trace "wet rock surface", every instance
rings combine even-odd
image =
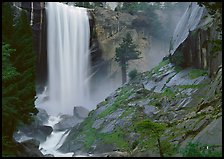
[[[39,146],[40,142],[36,140],[32,139],[19,143],[16,143],[17,150],[16,153],[17,155],[15,156],[20,157],[44,157],[44,156],[39,149]]]
[[[38,113],[34,118],[34,121],[29,125],[21,125],[18,129],[18,131],[14,133],[14,138],[18,141],[25,141],[29,139],[35,139],[42,142],[46,140],[47,136],[49,136],[53,130],[53,128],[51,126],[43,125],[46,124],[49,118],[49,116],[45,110],[41,109],[38,108],[39,112]]]

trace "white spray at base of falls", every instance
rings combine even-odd
[[[90,37],[89,20],[87,12],[85,8],[70,6],[62,3],[54,2],[48,2],[46,6],[47,22],[47,33],[48,66],[48,80],[47,93],[48,99],[42,103],[37,104],[37,107],[44,108],[51,115],[58,115],[59,113],[66,114],[72,114],[74,106],[82,106],[88,109],[89,99],[89,82],[88,78],[89,74],[89,41]]]

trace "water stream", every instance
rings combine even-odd
[[[36,106],[46,110],[50,115],[57,116],[59,113],[72,115],[73,109],[76,106],[82,106],[89,109],[89,88],[90,90],[88,76],[89,78],[89,43],[90,35],[89,20],[87,12],[85,8],[79,7],[69,6],[65,4],[56,2],[46,2],[47,26],[47,37],[48,65],[48,83],[46,91],[48,98],[44,103]]]
[[[89,47],[90,31],[88,14],[86,9],[81,7],[76,7],[57,2],[46,2],[47,26],[47,38],[48,66],[48,83],[43,92],[37,95],[37,99],[35,103],[36,107],[39,108],[45,109],[50,116],[48,123],[46,125],[53,127],[61,120],[58,114],[67,114],[72,115],[74,106],[81,106],[89,109],[90,98],[89,97],[89,69]],[[52,154],[56,157],[71,157],[74,153],[62,153],[57,150],[63,143],[69,133],[69,130],[61,131],[55,131],[54,129],[50,136],[47,137],[46,141],[40,144],[39,148],[43,154]]]

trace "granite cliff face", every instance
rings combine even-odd
[[[129,70],[132,70],[133,68],[137,68],[137,70],[141,72],[146,71],[148,62],[147,56],[149,51],[150,45],[151,36],[147,33],[147,28],[141,29],[138,28],[133,26],[132,22],[138,17],[127,13],[117,12],[99,7],[99,8],[94,9],[93,14],[95,18],[95,28],[97,36],[99,42],[99,46],[102,51],[102,56],[103,60],[107,61],[110,66],[109,74],[113,75],[114,74],[121,75],[121,72],[117,62],[116,63],[114,59],[115,53],[115,49],[120,46],[118,45],[122,42],[122,38],[124,38],[127,32],[130,32],[132,36],[133,40],[138,46],[138,48],[142,53],[141,55],[143,58],[139,60],[134,60],[129,62],[130,66]]]
[[[218,68],[222,63],[222,55],[221,51],[215,52],[213,51],[214,43],[211,42],[216,39],[221,39],[220,32],[216,31],[217,24],[205,8],[201,7],[195,2],[190,4],[188,8],[180,20],[175,30],[171,43],[170,54],[172,54],[172,62],[184,68],[186,67],[193,66],[200,69],[209,69],[209,77],[213,77]]]

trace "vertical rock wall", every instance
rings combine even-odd
[[[209,14],[208,14],[206,9],[203,10],[203,13],[197,25],[191,31],[189,26],[191,26],[190,21],[191,16],[187,16],[192,14],[194,13],[188,13],[187,15],[187,12],[191,12],[195,11],[190,7],[197,7],[196,3],[193,5],[191,4],[186,12],[180,20],[184,20],[183,24],[185,24],[180,32],[179,37],[174,34],[173,44],[178,43],[177,39],[181,39],[182,33],[188,27],[189,27],[188,34],[182,41],[179,46],[175,49],[171,50],[171,55],[172,53],[171,60],[172,62],[184,68],[192,66],[199,69],[207,69],[210,77],[214,76],[218,68],[222,63],[222,54],[223,53],[219,52],[214,56],[212,49],[214,47],[211,41],[217,39],[219,36],[219,32],[216,31],[216,25]],[[177,28],[179,27],[177,24]]]

